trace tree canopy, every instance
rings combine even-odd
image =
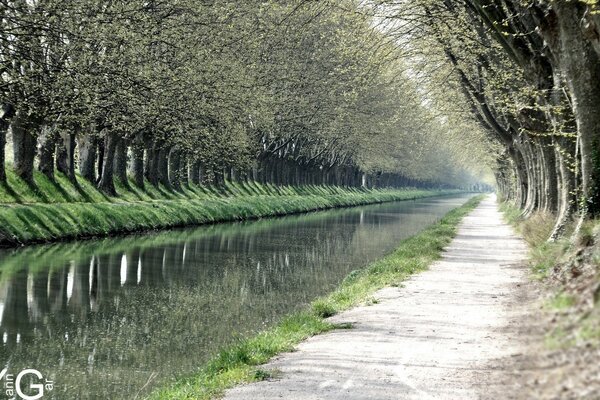
[[[251,179],[278,184],[309,184],[427,186],[466,186],[480,181],[495,161],[484,142],[489,141],[479,125],[439,109],[439,103],[415,82],[417,64],[408,60],[406,39],[385,28],[371,5],[355,1],[234,1],[176,0],[172,1],[144,0],[58,2],[54,0],[1,0],[0,58],[2,119],[0,145],[4,148],[8,131],[11,135],[13,169],[23,179],[33,184],[34,165],[52,179],[56,169],[75,180],[78,175],[95,183],[108,194],[116,194],[114,182],[118,178],[126,185],[130,175],[136,185],[160,184],[175,188],[187,183],[219,184],[225,179]],[[6,177],[2,158],[0,178]]]

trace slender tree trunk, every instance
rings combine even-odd
[[[100,181],[104,167],[105,152],[106,134],[105,129],[101,132],[102,134],[100,137],[97,141],[97,167],[98,173],[97,172],[98,179],[97,177],[98,182]]]
[[[550,213],[556,213],[558,210],[558,186],[557,163],[555,155],[554,146],[551,140],[547,138],[542,138],[542,151],[544,155],[545,167],[545,194],[544,196],[546,200],[545,205],[545,210]]]
[[[6,177],[5,158],[6,137],[6,133],[9,125],[7,121],[6,122],[0,119],[0,183],[6,183],[7,179]]]
[[[536,177],[535,166],[532,160],[533,155],[532,154],[530,144],[527,142],[520,144],[522,151],[523,159],[525,163],[525,168],[527,175],[527,183],[528,181],[526,198],[525,202],[525,206],[523,210],[523,216],[527,217],[534,211],[536,202],[536,184],[537,186]]]
[[[107,132],[105,139],[105,146],[103,167],[101,176],[98,184],[98,188],[105,193],[112,196],[116,196],[117,195],[114,183],[114,163],[113,161],[115,157],[117,144],[119,140],[118,135],[114,132]]]

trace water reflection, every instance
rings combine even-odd
[[[466,197],[447,198],[362,207],[268,220],[86,242],[35,247],[0,253],[0,328],[3,344],[0,348],[0,360],[13,371],[26,367],[36,368],[55,381],[55,390],[44,397],[58,399],[131,398],[143,394],[156,385],[191,372],[221,346],[273,323],[286,314],[334,288],[347,274],[390,251],[401,239],[415,233],[436,220],[450,209],[465,201]]]

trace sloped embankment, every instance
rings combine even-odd
[[[29,187],[11,176],[7,185],[0,189],[0,245],[7,246],[67,239],[105,236],[142,231],[230,221],[261,218],[333,208],[420,198],[456,193],[455,191],[419,190],[415,189],[373,190],[320,186],[292,187],[279,187],[254,183],[228,183],[220,187],[186,186],[178,190],[163,187],[155,188],[147,184],[145,189],[138,189],[131,183],[119,186],[119,197],[108,197],[84,182],[74,185],[62,177],[55,182],[50,182],[41,175],[36,177],[36,187]]]

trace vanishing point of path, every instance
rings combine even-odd
[[[461,224],[457,236],[443,254],[443,258],[426,271],[411,278],[402,287],[386,288],[376,293],[377,304],[355,308],[332,318],[336,322],[352,322],[354,329],[340,330],[311,338],[298,346],[297,351],[280,356],[265,366],[265,370],[274,370],[276,378],[232,389],[226,393],[226,400],[296,399],[301,400],[333,399],[337,400],[372,399],[495,399],[520,398],[519,375],[509,364],[498,361],[519,357],[523,344],[519,333],[532,307],[531,293],[528,294],[527,271],[525,266],[526,246],[502,220],[493,196],[488,196]]]

